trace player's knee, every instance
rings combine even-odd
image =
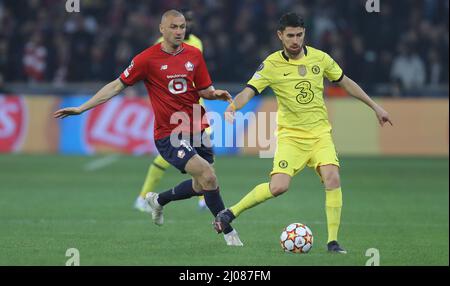
[[[339,188],[340,186],[340,180],[339,173],[337,172],[332,172],[328,174],[323,178],[323,179],[325,186],[328,189]]]
[[[271,185],[270,187],[270,191],[274,197],[278,196],[288,191],[288,186],[286,185]]]
[[[214,171],[210,168],[209,168],[203,172],[199,181],[202,186],[204,190],[209,190],[216,189],[217,187],[217,178]]]

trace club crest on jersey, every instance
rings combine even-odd
[[[194,65],[189,61],[185,63],[185,67],[187,71],[193,71],[194,67]]]
[[[177,155],[178,158],[183,159],[185,156],[185,151],[183,150],[178,150]]]
[[[307,72],[307,69],[305,65],[301,65],[298,67],[298,71],[299,75],[303,77],[306,76]]]
[[[279,167],[283,169],[287,168],[288,166],[288,162],[286,160],[283,160],[279,161]]]
[[[160,71],[161,70],[167,70],[168,69],[168,65],[161,65]]]
[[[312,68],[312,69],[313,74],[317,74],[316,75],[320,73],[320,67],[318,65],[314,65]]]

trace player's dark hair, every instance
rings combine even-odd
[[[302,17],[293,12],[292,12],[282,15],[281,17],[278,24],[277,30],[282,32],[283,31],[287,28],[285,27],[304,27],[304,21]]]

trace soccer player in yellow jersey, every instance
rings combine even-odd
[[[345,75],[337,63],[326,53],[304,44],[305,32],[303,19],[294,13],[289,13],[282,16],[279,22],[277,34],[283,45],[283,49],[268,56],[259,67],[248,83],[245,89],[240,92],[226,110],[225,116],[228,121],[233,122],[235,111],[240,109],[254,96],[261,93],[266,87],[271,87],[276,96],[278,104],[277,125],[277,147],[274,158],[270,182],[258,185],[236,204],[218,214],[215,219],[214,224],[216,231],[220,232],[244,211],[274,197],[281,195],[287,191],[292,177],[302,170],[306,166],[313,168],[320,177],[324,185],[326,194],[325,205],[328,233],[328,251],[335,253],[347,253],[337,242],[342,204],[342,196],[339,172],[339,161],[336,153],[331,134],[331,129],[323,97],[323,77],[333,82],[337,83],[351,95],[367,104],[375,113],[381,126],[387,122],[392,123],[387,112],[370,98],[357,84]]]
[[[163,159],[161,155],[158,155],[153,162],[149,167],[148,172],[140,193],[134,204],[135,208],[141,211],[146,212],[152,212],[145,200],[146,194],[150,192],[156,192],[156,188],[163,177],[166,170],[170,165],[167,161]],[[197,48],[203,52],[203,48],[202,41],[196,36],[192,32],[195,25],[194,18],[194,14],[192,10],[188,10],[182,10],[182,12],[185,17],[186,23],[186,27],[185,38],[184,42]],[[204,196],[199,196],[198,205],[200,210],[206,210],[207,208],[204,198]],[[160,37],[156,42],[157,43],[162,42],[164,38]],[[200,99],[199,103],[203,105],[203,99]],[[210,133],[210,127],[205,131]]]

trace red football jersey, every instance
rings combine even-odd
[[[144,81],[153,109],[155,115],[154,132],[154,139],[160,139],[169,136],[173,129],[182,130],[183,132],[196,133],[208,127],[208,123],[202,121],[205,111],[203,107],[198,104],[200,98],[198,91],[209,87],[212,83],[202,53],[197,48],[183,43],[180,50],[172,54],[166,52],[162,50],[161,43],[148,48],[134,57],[130,65],[120,76],[121,81],[126,85],[132,85],[141,80]],[[201,113],[194,116],[194,106]]]

